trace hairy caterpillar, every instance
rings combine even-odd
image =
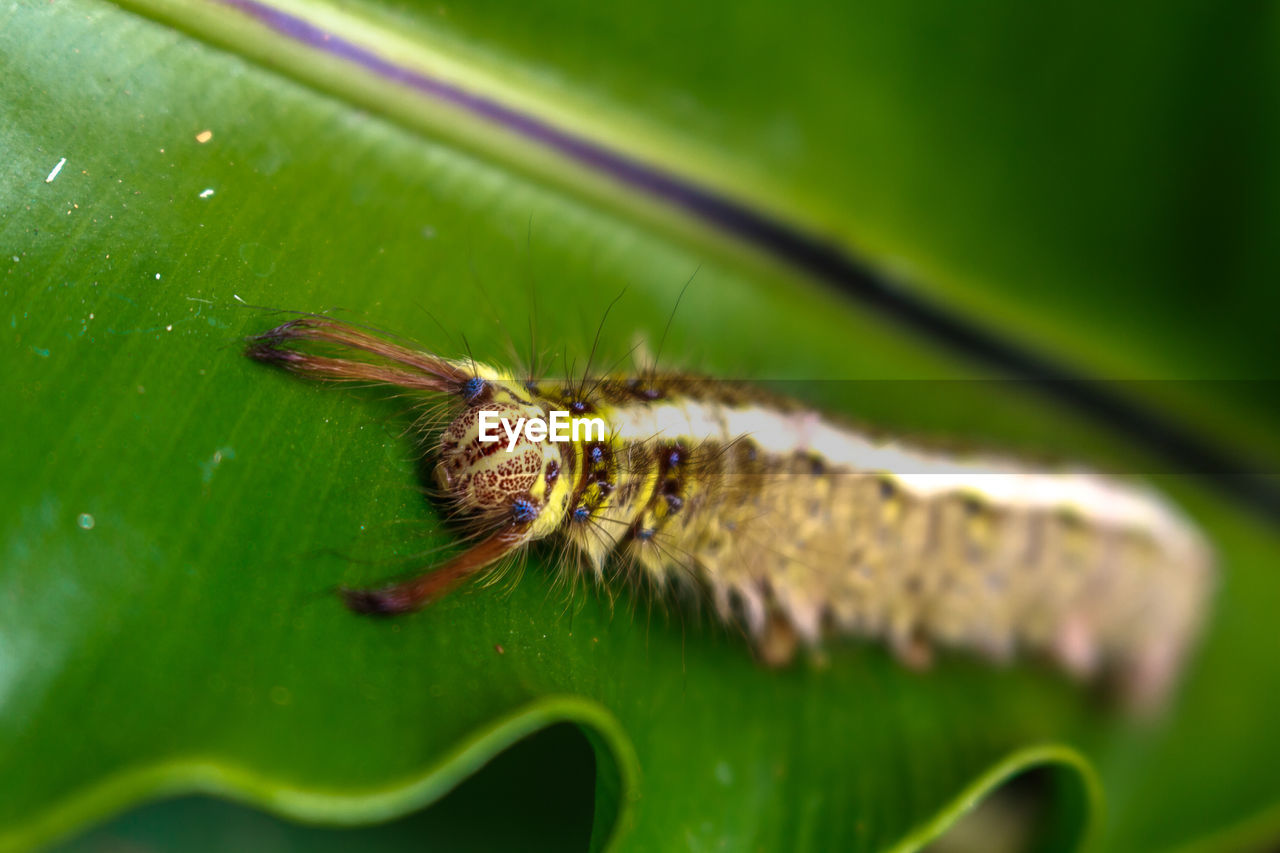
[[[685,375],[597,376],[574,382],[525,379],[470,360],[443,358],[321,316],[303,316],[250,339],[247,355],[315,379],[380,383],[446,401],[448,424],[440,431],[423,426],[423,449],[437,457],[435,479],[456,514],[475,522],[479,541],[425,575],[380,589],[343,590],[347,605],[360,612],[390,614],[414,610],[537,540],[558,536],[598,580],[613,560],[661,586],[684,577],[709,594],[722,620],[742,625],[761,659],[777,665],[791,660],[800,644],[815,649],[828,634],[882,639],[907,664],[925,665],[934,646],[962,648],[1002,661],[1020,650],[1047,655],[1077,676],[1111,675],[1131,700],[1150,706],[1166,694],[1203,616],[1214,578],[1209,550],[1197,531],[1161,497],[1090,473],[1040,473],[1001,461],[960,461],[867,437],[792,401],[747,386]],[[479,419],[485,410],[514,422],[559,411],[597,416],[608,426],[604,440],[482,442]]]

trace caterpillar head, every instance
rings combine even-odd
[[[445,428],[440,441],[440,458],[435,470],[435,480],[462,513],[493,519],[507,519],[514,525],[528,525],[532,539],[547,535],[556,529],[565,515],[570,495],[569,477],[561,477],[563,465],[559,443],[531,440],[523,427],[533,418],[546,419],[545,410],[496,383],[482,399],[471,403]]]

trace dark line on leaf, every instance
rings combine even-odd
[[[553,150],[620,183],[680,207],[721,230],[761,248],[895,320],[1017,378],[1034,380],[1047,394],[1073,406],[1107,426],[1120,431],[1189,472],[1201,475],[1225,494],[1280,522],[1280,487],[1230,451],[1215,447],[1189,431],[1106,389],[1098,382],[1078,377],[1054,361],[1022,347],[920,295],[898,287],[872,267],[835,244],[682,178],[566,131],[533,116],[428,75],[401,66],[309,22],[255,0],[213,0],[242,11],[286,37],[359,66],[379,76],[455,106],[489,122]]]

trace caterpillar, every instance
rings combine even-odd
[[[677,373],[587,376],[578,381],[526,379],[470,359],[448,359],[326,317],[307,314],[249,339],[247,355],[312,379],[383,384],[443,406],[444,423],[424,413],[417,436],[423,451],[435,460],[434,478],[451,512],[474,525],[476,542],[427,573],[386,587],[341,590],[350,609],[368,614],[396,614],[418,609],[539,540],[556,538],[573,556],[569,568],[606,583],[608,570],[649,580],[658,588],[684,583],[706,594],[722,621],[739,626],[763,663],[784,666],[804,648],[818,652],[827,638],[842,635],[882,641],[908,666],[925,667],[937,647],[964,650],[998,662],[1025,653],[1046,657],[1077,678],[1106,678],[1137,706],[1155,706],[1167,695],[1202,621],[1213,586],[1214,564],[1204,537],[1170,503],[1156,493],[1083,471],[1046,473],[1002,459],[958,459],[867,435],[796,402],[748,385]],[[487,441],[484,430],[495,418],[507,425],[554,417],[555,411],[602,420],[606,434],[553,443],[524,433]]]

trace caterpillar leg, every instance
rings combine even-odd
[[[919,671],[927,670],[932,666],[934,658],[934,651],[928,639],[916,632],[893,636],[890,640],[890,647],[894,656],[900,663],[908,668]]]
[[[526,540],[523,528],[513,528],[501,531],[451,559],[436,569],[404,582],[377,588],[354,589],[343,587],[340,592],[347,606],[355,612],[379,615],[394,615],[419,609],[439,599],[479,571],[517,550]]]
[[[1095,675],[1100,667],[1100,654],[1097,642],[1096,629],[1085,613],[1071,613],[1063,620],[1054,636],[1051,649],[1053,654],[1064,669],[1077,678],[1086,679]]]
[[[771,614],[768,618],[763,633],[755,640],[755,651],[760,662],[769,667],[778,668],[791,664],[796,659],[799,643],[799,636],[789,621],[780,614]]]
[[[417,390],[447,393],[461,393],[472,376],[469,372],[449,360],[396,345],[351,326],[324,318],[311,316],[295,319],[248,340],[247,355],[258,361],[277,365],[311,378],[328,380],[380,382]],[[304,342],[367,354],[383,363],[320,355],[300,349],[296,345]]]

